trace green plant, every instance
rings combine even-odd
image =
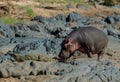
[[[33,9],[28,6],[22,6],[17,4],[14,6],[16,6],[21,9],[26,11],[26,15],[27,14],[32,17],[36,15],[35,14],[33,10]]]
[[[118,1],[116,0],[104,0],[104,4],[107,6],[112,6],[116,5]]]
[[[11,17],[1,17],[0,20],[1,21],[7,24],[11,24],[10,25],[20,22],[23,22],[21,20]]]
[[[71,2],[76,4],[79,5],[83,5],[83,0],[67,0],[67,2],[71,3]]]
[[[33,10],[34,9],[29,8],[31,7],[26,6],[24,7],[23,7],[26,11],[29,16],[34,16],[35,14]]]

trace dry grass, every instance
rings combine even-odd
[[[14,18],[19,20],[23,20],[27,21],[34,17],[34,16],[39,15],[46,17],[49,17],[54,16],[58,14],[67,14],[73,11],[78,12],[85,16],[93,16],[97,14],[102,13],[104,15],[110,15],[116,13],[120,14],[120,9],[115,9],[103,6],[97,6],[97,8],[92,7],[94,6],[88,6],[91,8],[86,10],[84,9],[78,9],[74,8],[72,10],[72,8],[70,9],[66,8],[66,4],[68,3],[43,3],[38,2],[35,0],[18,0],[20,1],[11,0],[10,2],[6,3],[6,1],[4,1],[0,2],[0,4],[2,4],[6,7],[7,11],[7,12],[8,13],[4,14],[6,11],[4,10],[0,10],[0,14],[2,17],[7,16],[12,19]],[[52,9],[48,9],[44,7],[48,7],[47,6],[51,8]],[[13,24],[14,22],[15,21],[17,20],[13,20]],[[72,5],[75,7],[75,4]],[[9,19],[7,22],[9,23]],[[3,17],[2,20],[4,19]],[[9,3],[9,7],[8,5]],[[2,13],[3,11],[3,14]],[[11,22],[10,23],[11,25]]]

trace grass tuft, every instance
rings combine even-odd
[[[15,24],[19,22],[21,22],[23,21],[12,17],[1,17],[0,20],[1,21],[6,24],[10,24],[11,25]]]
[[[33,10],[34,9],[29,8],[31,7],[26,6],[24,7],[23,7],[26,11],[28,15],[33,17],[34,15],[35,17],[35,14]]]
[[[35,13],[32,8],[28,6],[24,6],[18,5],[16,3],[15,7],[16,6],[22,10],[25,10],[27,15],[31,17],[35,16]]]

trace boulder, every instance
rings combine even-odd
[[[76,22],[80,20],[82,20],[83,16],[76,12],[71,12],[66,18],[66,22]]]
[[[114,15],[113,16],[109,16],[105,18],[105,22],[109,24],[112,24],[116,22],[120,22],[120,16],[118,15],[119,16]]]

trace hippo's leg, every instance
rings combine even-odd
[[[89,58],[92,58],[92,53],[90,52],[87,54]]]
[[[88,58],[92,58],[92,53],[88,51],[87,50],[87,54]]]
[[[98,57],[97,60],[100,61],[102,60],[100,59],[102,59],[104,54],[104,50],[102,50],[98,53]]]

